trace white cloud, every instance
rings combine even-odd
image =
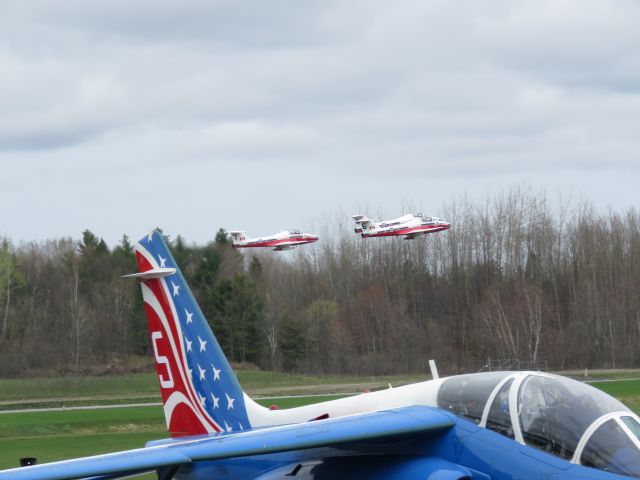
[[[112,241],[125,231],[137,234],[136,226],[152,217],[151,225],[173,223],[186,235],[202,240],[221,224],[253,230],[275,230],[361,202],[390,205],[390,211],[404,203],[432,205],[462,190],[480,192],[521,182],[588,193],[597,204],[623,208],[637,203],[634,186],[640,178],[640,141],[635,130],[640,107],[640,61],[635,48],[640,42],[640,5],[630,0],[575,0],[462,2],[446,0],[393,3],[378,1],[272,3],[192,0],[90,3],[79,0],[45,0],[35,3],[12,1],[0,5],[0,193],[0,228],[9,235],[26,239],[77,233],[88,225]],[[146,205],[159,192],[176,192],[156,213]],[[206,228],[191,220],[207,217]],[[601,186],[604,177],[618,189]]]

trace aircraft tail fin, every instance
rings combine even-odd
[[[363,233],[363,230],[366,230],[371,223],[373,223],[371,219],[369,219],[366,215],[358,214],[357,215],[353,215],[352,217],[355,222],[356,226],[355,227],[355,233]]]
[[[229,234],[231,237],[233,246],[236,246],[246,239],[246,236],[244,231],[230,231]]]
[[[232,431],[251,428],[245,403],[252,402],[245,395],[229,363],[223,353],[210,327],[192,294],[160,231],[153,231],[136,244],[136,257],[140,273],[131,275],[140,279],[164,410],[168,429],[173,437]]]

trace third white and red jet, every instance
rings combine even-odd
[[[416,237],[449,229],[451,224],[439,218],[426,216],[422,213],[408,214],[395,219],[377,222],[368,218],[364,215],[353,215],[352,217],[356,223],[355,232],[361,234],[363,238],[372,237],[403,236],[407,240],[415,239]]]
[[[273,247],[273,251],[291,250],[297,246],[314,242],[318,240],[317,236],[307,233],[303,233],[299,230],[286,230],[273,235],[264,237],[248,238],[243,231],[234,231],[230,232],[234,248],[266,248]]]

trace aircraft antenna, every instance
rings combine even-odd
[[[431,359],[428,362],[431,374],[433,379],[435,380],[439,379],[439,376],[435,360]]]

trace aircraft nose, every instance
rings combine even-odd
[[[319,237],[314,235],[308,235],[309,239],[311,242],[315,242],[315,241],[319,240]]]

